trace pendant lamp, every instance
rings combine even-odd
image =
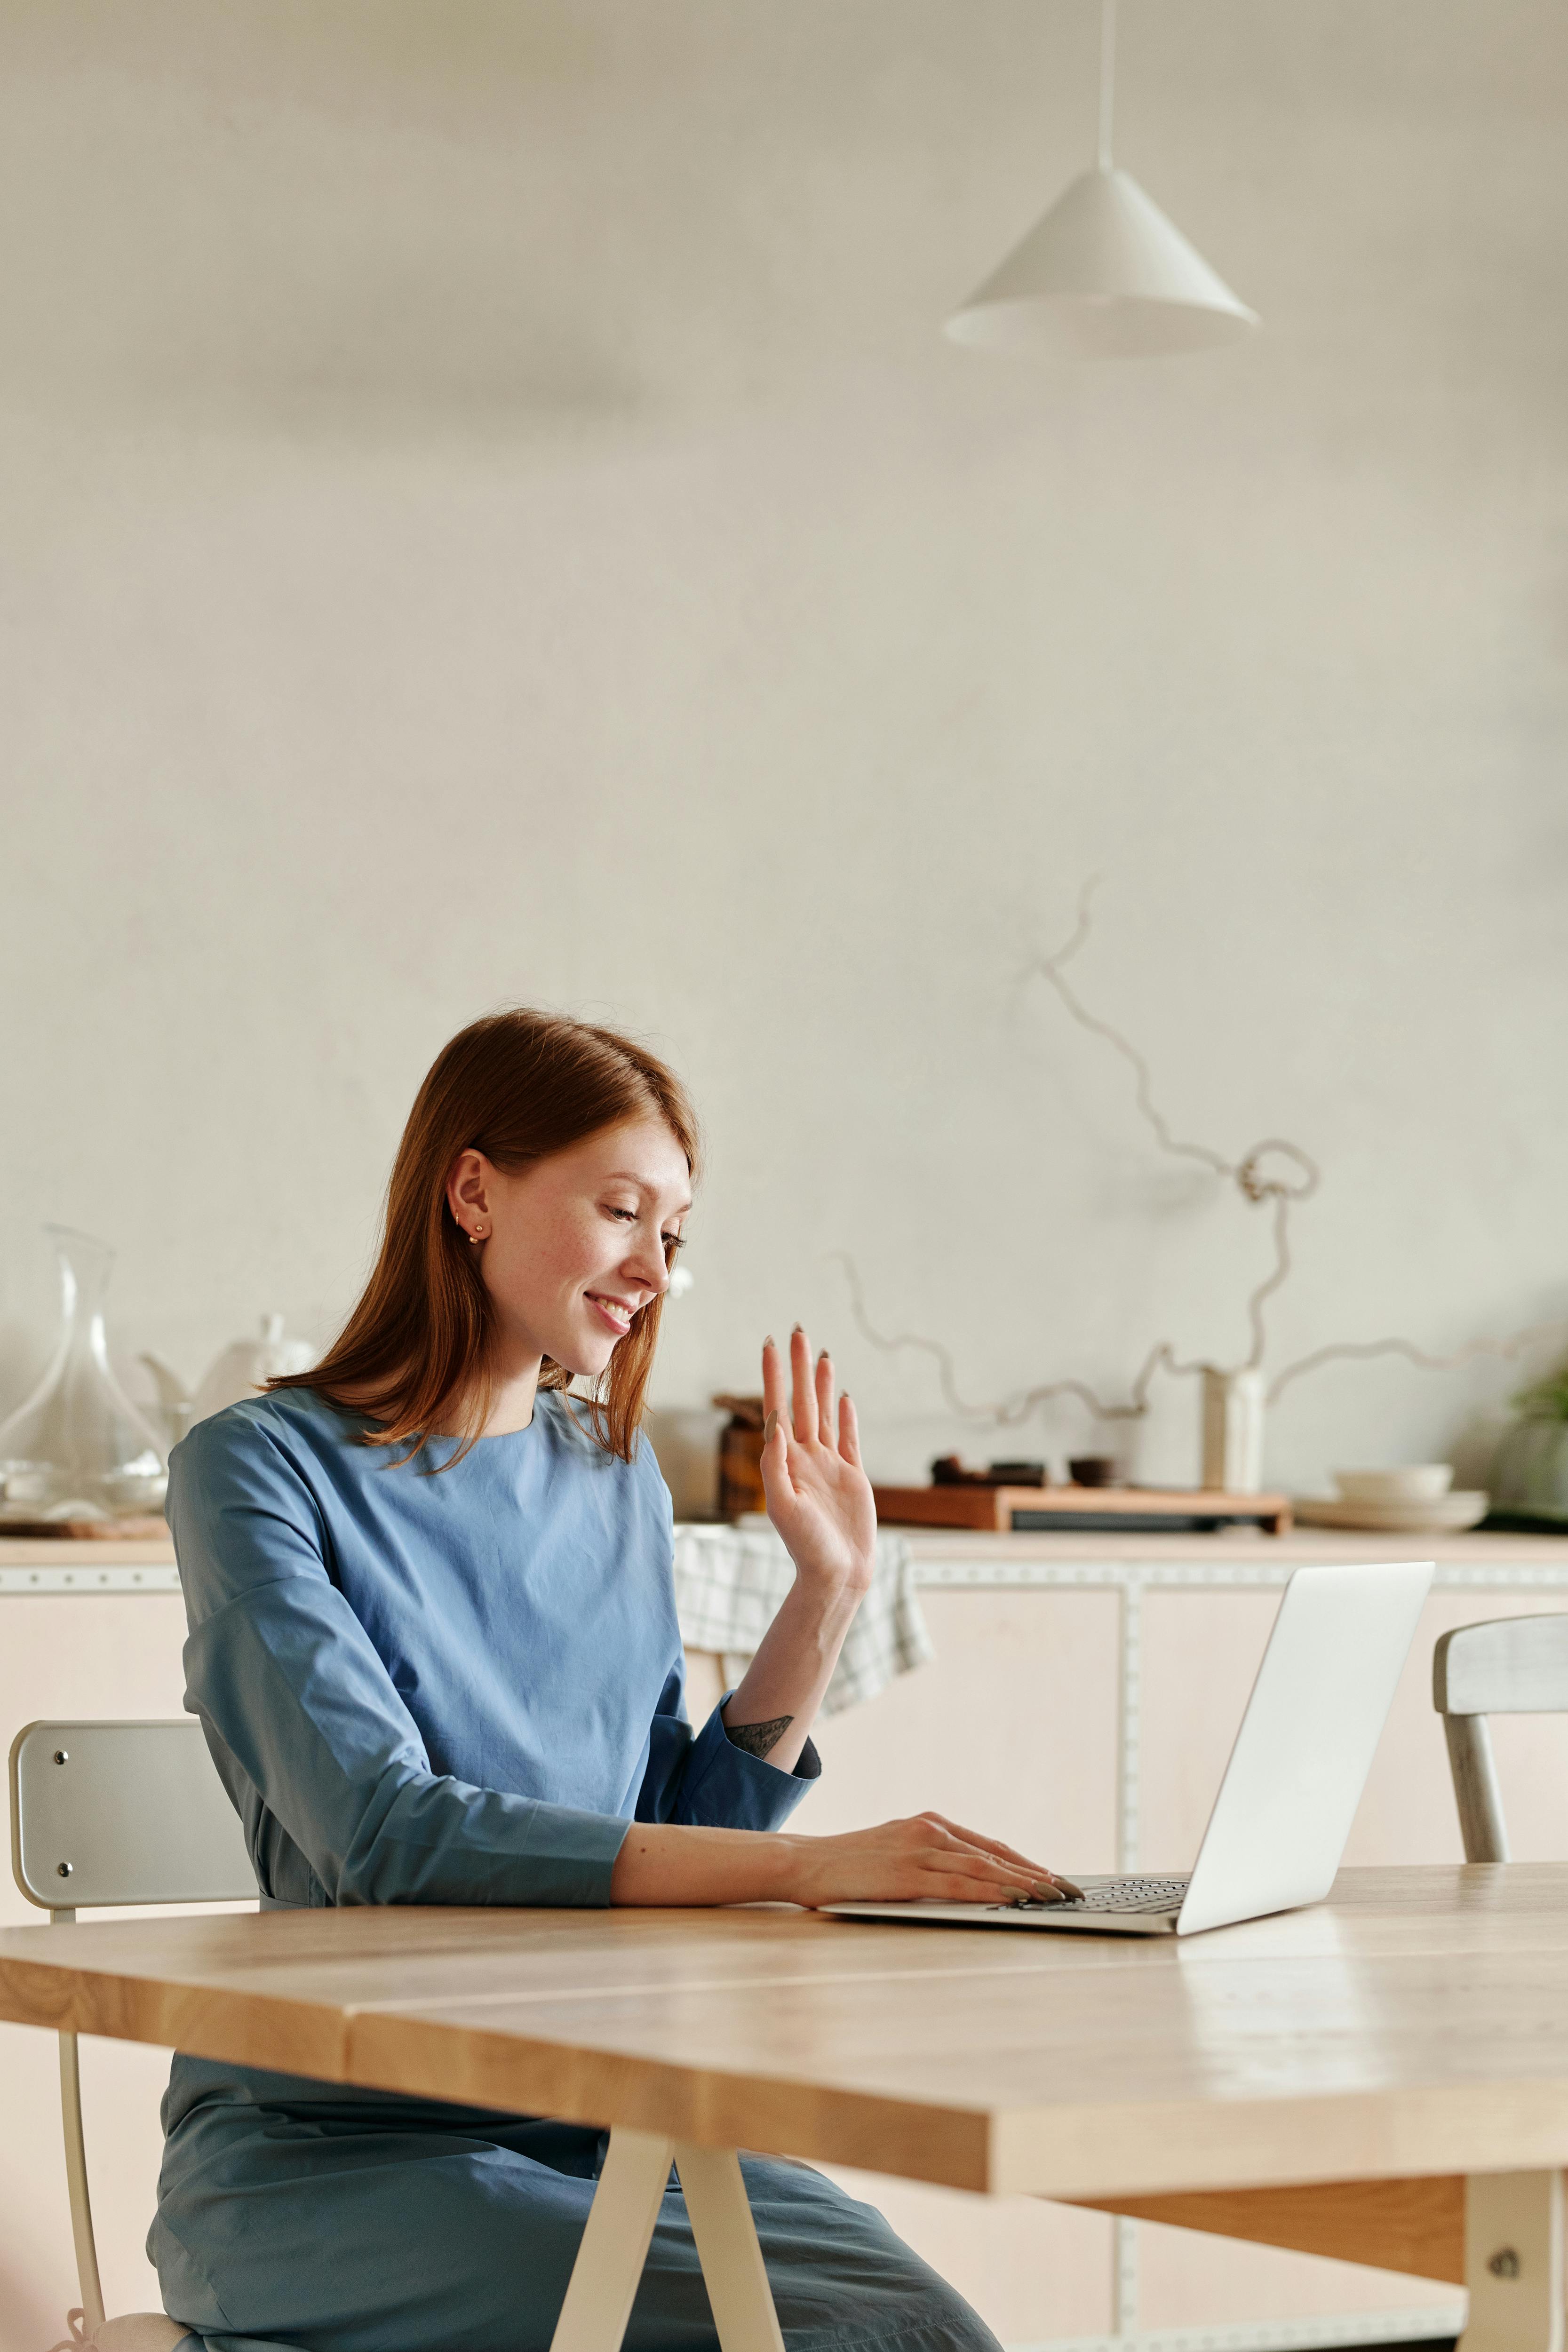
[[[1235,295],[1131,175],[1114,166],[1111,154],[1117,0],[1103,0],[1099,153],[1096,166],[1074,181],[997,268],[945,323],[949,339],[975,348],[1002,352],[1037,351],[1085,358],[1137,357],[1205,349],[1237,340],[1258,325],[1258,316]]]

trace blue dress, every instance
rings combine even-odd
[[[264,1906],[388,1903],[604,1906],[613,1865],[631,1819],[777,1830],[821,1769],[811,1745],[789,1774],[732,1745],[717,1711],[695,1735],[684,1714],[682,1650],[672,1595],[670,1499],[647,1444],[628,1465],[596,1447],[559,1395],[541,1395],[530,1428],[480,1441],[460,1463],[430,1475],[456,1449],[441,1442],[404,1467],[355,1440],[363,1423],[306,1390],[235,1406],[195,1428],[172,1456],[168,1507],[188,1611],[187,1695],[246,1828]],[[249,2070],[176,2054],[164,2105],[165,2151],[149,2247],[168,2313],[218,2352],[547,2352],[606,2144],[593,2129]],[[742,2166],[789,2352],[895,2342],[915,2352],[995,2352],[994,2340],[969,2307],[867,2208],[805,2167],[747,2156]],[[626,2336],[627,2352],[714,2352],[716,2337],[681,2196],[668,2192]]]

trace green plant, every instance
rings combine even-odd
[[[1517,1393],[1511,1402],[1526,1419],[1568,1421],[1568,1360],[1552,1373]]]

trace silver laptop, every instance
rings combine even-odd
[[[844,1903],[823,1906],[836,1916],[1018,1929],[1184,1935],[1321,1901],[1331,1886],[1431,1581],[1433,1563],[1300,1568],[1287,1586],[1194,1868],[1189,1874],[1166,1877],[1074,1877],[1083,1899],[984,1905],[933,1901]]]

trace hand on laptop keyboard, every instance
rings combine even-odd
[[[848,1902],[1001,1903],[1016,1893],[1056,1893],[1076,1900],[1081,1889],[1003,1843],[929,1811],[913,1818],[884,1823],[871,1829],[821,1836],[781,1832],[778,1842],[786,1870],[776,1883],[776,1893],[808,1908]]]
[[[1188,1885],[1186,1876],[1175,1878],[1129,1877],[1110,1879],[1063,1905],[1058,1898],[1022,1895],[1004,1908],[1061,1907],[1079,1912],[1157,1912],[1178,1907]]]

